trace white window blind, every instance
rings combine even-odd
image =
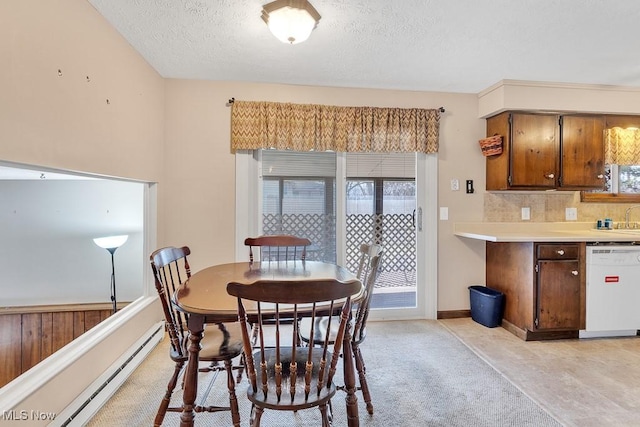
[[[346,171],[347,177],[360,178],[415,178],[415,153],[347,153],[346,158]]]
[[[332,152],[303,152],[272,150],[262,150],[262,175],[266,177],[335,177],[336,173],[336,153]]]

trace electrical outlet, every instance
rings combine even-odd
[[[451,190],[454,191],[458,191],[459,189],[459,180],[457,179],[452,179],[451,182]]]
[[[576,221],[577,219],[577,208],[566,208],[565,211],[565,219],[568,221]]]
[[[528,207],[523,207],[521,210],[521,216],[522,220],[530,220],[530,208]]]

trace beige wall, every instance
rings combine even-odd
[[[0,116],[0,161],[5,161],[151,181],[160,181],[162,177],[164,128],[164,81],[98,13],[84,0],[0,0]],[[73,367],[60,371],[50,368],[44,375],[58,374],[49,381],[21,382],[5,393],[0,392],[0,411],[9,410],[4,405],[6,400],[25,399],[19,408],[59,412],[121,356],[123,351],[136,342],[162,316],[156,301],[148,299],[140,304],[139,311],[123,311],[104,327],[110,329],[98,338],[91,333],[83,335],[84,351],[71,360]]]
[[[163,80],[85,0],[21,0],[0,2],[0,95],[0,160],[152,181],[160,180],[162,154],[164,101]]]
[[[166,181],[159,188],[164,215],[159,227],[161,244],[181,245],[188,244],[194,252],[191,265],[196,271],[209,264],[233,261],[235,256],[235,158],[230,149],[230,108],[225,105],[231,97],[242,100],[264,100],[268,101],[338,105],[432,108],[445,107],[440,126],[439,177],[439,205],[448,207],[450,220],[439,222],[438,250],[439,264],[438,310],[451,310],[468,308],[468,284],[484,281],[484,247],[453,236],[452,227],[454,221],[481,221],[483,216],[484,160],[477,142],[484,134],[484,120],[478,119],[477,96],[468,94],[430,93],[420,92],[244,83],[176,80],[166,80]],[[464,191],[465,179],[474,179],[476,193],[468,195]],[[459,178],[463,189],[456,192],[449,191],[451,178]]]

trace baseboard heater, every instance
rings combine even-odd
[[[69,417],[60,424],[61,427],[73,426],[76,419],[82,414],[82,423],[79,425],[84,425],[87,419],[91,417],[93,413],[88,417],[84,416],[83,412],[91,403],[95,403],[96,399],[101,395],[114,380],[126,372],[126,376],[119,382],[124,382],[136,366],[129,366],[143,350],[148,350],[147,354],[152,350],[148,346],[153,340],[159,341],[157,334],[164,335],[164,323],[154,330],[140,346],[136,348],[130,356],[101,384],[95,390]],[[110,398],[115,390],[109,389],[110,394],[106,397],[100,406]]]

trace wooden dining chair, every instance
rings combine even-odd
[[[272,261],[305,260],[307,253],[307,247],[311,245],[311,240],[292,235],[262,235],[262,236],[246,238],[244,244],[249,247],[249,259],[253,264],[256,254],[260,261]],[[254,342],[257,338],[257,330],[254,326],[253,332]],[[293,323],[294,319],[289,318],[286,322]],[[272,322],[265,319],[265,325]],[[282,324],[286,323],[283,318]]]
[[[170,340],[170,357],[175,363],[175,368],[154,420],[154,426],[160,426],[164,419],[166,412],[182,412],[183,406],[170,407],[171,396],[183,371],[184,366],[188,359],[187,349],[189,344],[187,324],[188,319],[187,314],[178,310],[172,300],[177,288],[192,276],[187,257],[191,253],[187,246],[179,248],[175,247],[166,247],[154,251],[150,257],[157,292],[164,312],[166,329]],[[199,405],[194,408],[194,412],[208,412],[231,411],[232,422],[235,427],[240,426],[240,419],[233,375],[233,365],[232,360],[242,354],[242,334],[240,325],[234,322],[229,324],[207,324],[204,331],[198,360],[209,363],[208,368],[201,368],[200,372],[208,372],[212,377]],[[229,396],[229,406],[203,406],[217,376],[220,371],[226,371]],[[221,361],[223,366],[218,365]]]
[[[262,235],[262,236],[246,238],[244,244],[249,247],[249,256],[250,262],[254,262],[254,249],[258,254],[260,261],[280,261],[300,259],[305,261],[306,255],[307,247],[311,245],[311,241],[307,238],[303,238],[291,235]]]
[[[249,381],[247,396],[252,404],[250,426],[258,427],[264,410],[297,411],[313,407],[319,407],[323,426],[330,426],[333,418],[331,411],[331,398],[336,394],[336,385],[333,381],[351,308],[351,297],[361,291],[362,285],[357,279],[344,283],[334,280],[310,281],[258,281],[250,286],[232,282],[227,285],[227,293],[238,298],[238,318],[244,324],[254,323],[258,325],[259,336],[258,343],[254,349],[248,328],[242,328],[246,363],[246,370]],[[296,342],[298,324],[294,322],[294,327],[290,337],[281,336],[280,317],[284,314],[289,318],[292,312],[294,317],[305,314],[311,317],[310,336],[322,335],[326,337],[321,347],[281,344],[285,342]],[[319,316],[318,307],[320,302],[331,313],[341,312],[337,319],[338,325],[328,322],[324,331],[316,331],[314,319]],[[275,343],[273,347],[265,345],[262,329],[264,316],[275,319]],[[257,305],[257,319],[250,319],[247,315],[247,306],[251,307],[253,314]],[[337,332],[335,341],[330,343],[328,336],[333,326]],[[287,308],[281,310],[285,303]]]
[[[382,246],[376,244],[361,244],[357,276],[364,285],[364,293],[362,298],[357,302],[353,304],[354,308],[352,315],[352,346],[356,369],[358,373],[359,385],[358,389],[361,390],[369,414],[373,414],[373,406],[366,378],[366,369],[360,346],[366,336],[366,327],[374,286],[378,276],[383,254]],[[302,342],[309,343],[311,335],[305,333],[310,329],[308,324],[311,320],[303,317],[300,322],[300,337]],[[317,317],[316,321],[317,325],[316,330],[320,330],[329,319],[325,317]],[[315,335],[313,341],[314,346],[323,344],[324,337],[320,335]],[[338,332],[333,327],[329,341],[335,341]],[[335,324],[335,319],[331,321]]]

